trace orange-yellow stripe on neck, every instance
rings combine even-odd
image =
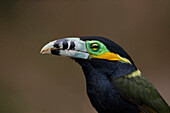
[[[96,55],[92,57],[96,58],[109,60],[114,61],[120,61],[128,63],[132,64],[131,63],[127,58],[124,58],[120,56],[117,54],[110,52],[105,52],[104,54],[98,55],[96,57]]]

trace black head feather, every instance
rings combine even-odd
[[[120,92],[112,81],[116,79],[117,78],[130,74],[136,70],[138,70],[137,69],[129,55],[118,45],[112,41],[108,39],[103,37],[93,36],[88,36],[84,37],[80,37],[80,39],[84,41],[89,40],[97,40],[103,43],[107,48],[109,50],[112,52],[128,59],[133,64],[117,61],[113,61],[102,59],[93,58],[89,59],[73,59],[80,64],[83,70],[86,80],[87,93],[92,104],[96,109],[99,113],[137,113],[140,111],[139,110],[130,104],[125,101],[122,97]]]
[[[83,36],[85,37],[80,37],[80,39],[84,41],[89,40],[97,40],[101,42],[106,46],[108,50],[112,52],[121,56],[122,57],[126,58],[133,64],[135,63],[133,61],[128,54],[122,49],[124,48],[122,48],[117,44],[111,40],[103,37],[97,36]]]

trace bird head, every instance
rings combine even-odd
[[[45,54],[49,54],[63,56],[67,56],[73,58],[86,59],[90,60],[91,58],[95,58],[100,59],[112,61],[118,61],[126,63],[133,64],[133,62],[132,60],[126,52],[118,45],[112,41],[108,39],[103,37],[93,36],[88,36],[84,37],[73,37],[65,38],[53,41],[52,41],[47,44],[41,49],[40,53]]]
[[[118,45],[112,41],[106,38],[97,36],[86,36],[84,37],[75,37],[63,38],[58,40],[52,41],[47,44],[41,49],[40,53],[45,54],[49,54],[63,56],[71,57],[72,58],[79,63],[82,67],[87,68],[93,65],[93,67],[98,68],[99,71],[102,65],[103,66],[102,69],[106,70],[112,67],[112,68],[116,68],[123,64],[124,65],[123,67],[131,66],[133,65],[135,67],[133,62],[129,55]],[[90,61],[90,66],[88,63],[87,65],[87,61],[89,63]]]

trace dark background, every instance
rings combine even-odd
[[[48,42],[52,40],[67,36],[102,36],[107,37],[119,44],[127,51],[134,60],[136,64],[146,77],[151,81],[161,94],[166,101],[170,104],[170,48],[170,0],[99,0],[33,0],[0,0],[0,7],[0,71],[0,113],[97,113],[91,105],[86,94],[85,85],[85,79],[80,66],[70,59],[65,57],[59,57],[47,55],[41,55],[39,52],[42,47]]]

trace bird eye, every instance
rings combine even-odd
[[[95,51],[99,50],[100,47],[99,46],[97,43],[93,43],[92,45],[91,43],[91,49]]]

